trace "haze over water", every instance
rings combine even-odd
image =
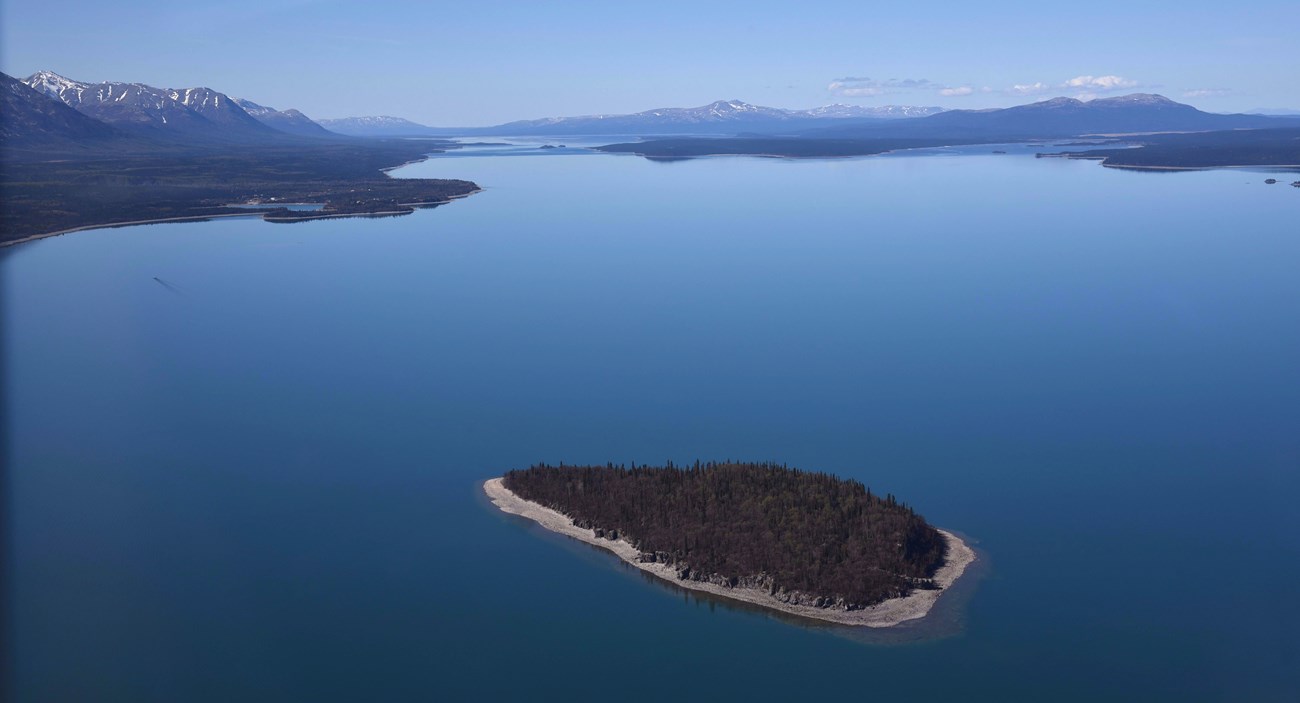
[[[252,219],[137,227],[61,236],[2,251],[12,549],[12,700],[656,699],[775,700],[909,696],[918,700],[1295,700],[1300,691],[1300,546],[1300,279],[1299,194],[1254,172],[1132,173],[1014,153],[805,161],[729,158],[667,163],[570,151],[454,154],[402,169],[401,175],[474,179],[486,192],[412,217],[270,225]],[[687,462],[699,459],[770,460],[855,478],[974,540],[982,576],[938,626],[865,641],[674,593],[603,554],[498,513],[480,495],[481,480],[530,463]]]

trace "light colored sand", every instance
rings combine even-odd
[[[944,590],[915,590],[906,597],[888,600],[864,610],[847,611],[786,604],[758,589],[732,588],[704,582],[678,580],[675,570],[666,564],[639,562],[639,551],[623,539],[615,541],[595,537],[592,530],[577,528],[568,517],[557,511],[521,498],[504,487],[502,478],[494,478],[485,482],[483,488],[490,499],[502,511],[531,519],[547,529],[611,551],[629,564],[681,587],[742,601],[805,617],[841,624],[881,628],[924,617]],[[948,543],[947,562],[935,573],[934,582],[943,589],[949,588],[975,559],[975,553],[961,540],[950,532],[939,530]]]

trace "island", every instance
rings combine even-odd
[[[633,566],[679,586],[810,618],[851,626],[888,627],[923,617],[975,559],[975,552],[953,533],[936,528],[892,495],[878,496],[860,482],[769,463],[726,462],[654,467],[536,465],[485,481],[484,492],[500,510],[532,520],[550,530],[608,550]]]

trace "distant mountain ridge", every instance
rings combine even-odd
[[[831,138],[926,137],[947,137],[957,139],[979,139],[1002,138],[1008,140],[1050,138],[1090,135],[1262,128],[1278,125],[1278,118],[1244,114],[1228,115],[1204,112],[1190,105],[1179,103],[1160,95],[1137,93],[1128,95],[1084,101],[1063,97],[1008,108],[981,110],[951,110],[919,119],[872,125],[849,125],[804,132],[802,136]]]
[[[328,129],[358,136],[525,136],[596,135],[735,134],[758,131],[764,132],[789,131],[848,121],[874,121],[921,117],[943,112],[940,107],[896,106],[870,107],[838,104],[803,110],[793,110],[752,105],[738,100],[719,100],[704,106],[689,108],[660,108],[629,114],[609,114],[557,117],[514,121],[489,127],[435,128],[396,117],[360,117],[319,121]]]
[[[1300,109],[1286,108],[1262,108],[1255,108],[1245,111],[1246,114],[1273,116],[1300,117]]]
[[[445,130],[429,127],[400,117],[384,116],[355,117],[317,120],[320,125],[335,133],[353,136],[369,137],[433,136],[445,134]]]
[[[830,121],[847,120],[880,120],[926,116],[941,112],[943,108],[903,106],[870,107],[843,105],[833,105],[805,110],[792,110],[752,105],[738,100],[721,100],[696,108],[662,108],[624,115],[602,115],[550,118],[512,122],[487,129],[494,134],[640,134],[737,133],[796,129]]]
[[[753,155],[807,157],[862,156],[896,150],[968,144],[1032,141],[1104,136],[1164,134],[1185,132],[1226,134],[1238,130],[1245,131],[1300,127],[1297,118],[1213,114],[1152,94],[1133,94],[1084,102],[1073,98],[1058,98],[1008,108],[980,110],[952,110],[921,118],[871,123],[862,122],[792,133],[720,138],[713,137],[661,138],[601,146],[600,150],[618,153],[633,153],[655,159],[676,159],[710,155]],[[1288,153],[1286,145],[1251,143],[1256,164]],[[1219,162],[1231,161],[1230,155],[1217,155]],[[1242,141],[1220,140],[1229,147]]]
[[[253,118],[271,127],[287,133],[305,136],[322,137],[338,136],[296,109],[289,109],[282,111],[241,98],[231,98],[235,103]]]

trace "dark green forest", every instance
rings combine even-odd
[[[689,467],[564,466],[537,465],[505,474],[504,486],[519,496],[567,514],[579,528],[592,529],[596,537],[625,539],[641,552],[641,561],[672,565],[681,579],[763,589],[784,602],[856,610],[933,585],[929,580],[944,560],[944,538],[912,509],[890,495],[876,496],[860,482],[768,463],[696,463]]]

